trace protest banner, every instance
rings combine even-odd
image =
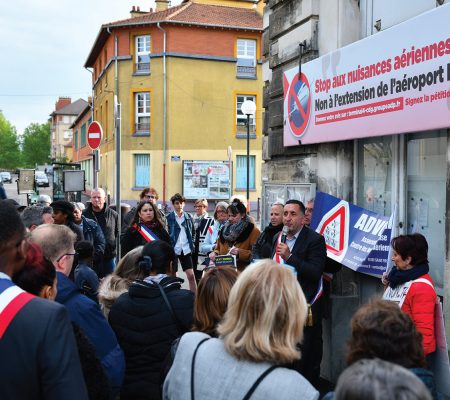
[[[450,4],[446,4],[378,33],[331,52],[302,65],[300,76],[298,66],[286,70],[283,75],[284,97],[284,146],[325,142],[446,128],[450,125],[450,23]]]
[[[312,229],[324,236],[327,250],[327,256],[355,271],[377,276],[381,276],[386,270],[389,263],[390,242],[392,233],[393,217],[383,216],[354,205],[322,192],[318,192],[315,199],[313,216],[311,224]]]

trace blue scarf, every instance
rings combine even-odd
[[[399,285],[416,279],[428,273],[429,271],[429,267],[428,263],[423,263],[425,264],[420,264],[415,266],[411,269],[407,270],[400,270],[394,266],[388,276],[389,285],[392,289]]]

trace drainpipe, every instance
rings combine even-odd
[[[118,68],[118,38],[116,34],[114,34],[114,62],[115,67],[114,71],[115,77],[114,79],[115,83],[114,95],[115,99],[114,106],[115,134],[116,171],[115,198],[116,207],[116,211],[118,214],[118,232],[121,233],[121,220],[122,216],[121,207],[121,192],[120,188],[121,178],[120,180],[121,172],[121,110],[119,98]],[[118,261],[121,253],[120,242],[120,235],[116,238],[117,260]],[[109,26],[106,31],[111,34]]]
[[[92,189],[98,187],[98,177],[100,161],[100,152],[99,148],[93,151],[93,178]],[[91,106],[91,110],[92,120],[94,120],[94,111],[95,93],[93,87],[92,89],[92,93],[91,97],[92,99]],[[91,70],[87,67],[85,67],[86,70],[91,73],[92,80],[93,82],[93,73],[94,73],[93,69]],[[77,151],[79,154],[79,149]]]
[[[166,63],[166,31],[161,27],[158,21],[157,26],[163,33],[163,199],[164,209],[166,206],[166,174],[167,152],[167,86]]]

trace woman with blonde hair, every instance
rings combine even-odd
[[[249,266],[240,276],[231,290],[226,313],[217,330],[220,338],[212,338],[204,333],[196,332],[187,333],[181,339],[174,363],[164,383],[163,398],[175,400],[186,398],[186,382],[190,382],[190,398],[199,400],[208,399],[247,399],[251,396],[253,400],[288,399],[318,399],[319,394],[306,379],[297,372],[280,366],[301,358],[296,344],[301,341],[307,313],[307,305],[303,292],[291,271],[280,266],[271,260],[263,260]]]
[[[139,246],[127,253],[119,262],[114,272],[103,279],[100,284],[98,291],[98,298],[102,311],[107,319],[111,307],[120,295],[128,291],[128,289],[135,280],[144,279],[144,273],[138,268],[137,264],[142,252],[143,246]]]

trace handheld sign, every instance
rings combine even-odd
[[[92,121],[88,128],[87,135],[87,140],[90,147],[94,150],[98,148],[100,144],[103,134],[102,128],[99,122],[95,121]]]
[[[217,255],[214,262],[216,267],[223,266],[230,266],[236,268],[236,256],[232,255]]]

